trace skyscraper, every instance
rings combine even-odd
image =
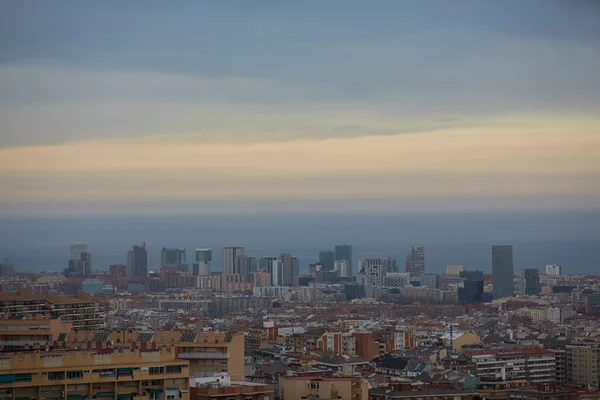
[[[562,276],[563,272],[563,267],[559,265],[551,264],[547,265],[546,265],[545,269],[546,271],[546,275],[551,276]]]
[[[161,267],[173,265],[178,265],[185,264],[186,260],[186,250],[177,248],[167,248],[163,247],[161,250]]]
[[[293,284],[292,263],[292,258],[290,254],[285,253],[279,255],[278,258],[282,262],[283,276],[282,278],[284,286],[290,286]]]
[[[461,271],[460,276],[463,280],[458,289],[458,299],[461,304],[468,304],[481,303],[482,301],[484,290],[484,279],[482,271],[477,270],[475,271]]]
[[[539,296],[539,269],[524,269],[525,289],[525,295],[530,296]]]
[[[329,271],[334,269],[335,255],[336,254],[332,251],[323,251],[319,252],[319,263],[323,265],[325,271]],[[346,260],[349,261],[351,260]]]
[[[130,276],[135,277],[148,277],[147,249],[144,241],[141,245],[134,245],[130,253],[130,258],[129,262],[130,268]]]
[[[210,275],[212,271],[212,250],[209,248],[200,248],[195,250],[195,258],[197,266],[197,273],[194,269],[194,275]]]
[[[283,262],[280,260],[276,259],[272,261],[272,270],[271,274],[272,280],[272,286],[283,286]]]
[[[294,285],[298,285],[298,281],[300,274],[300,261],[298,258],[294,257],[292,259],[292,278]]]
[[[226,275],[231,275],[234,273],[235,259],[237,256],[244,255],[245,252],[243,247],[224,247],[222,250],[222,273]]]
[[[235,257],[234,262],[234,269],[233,273],[241,276],[241,282],[248,282],[249,278],[249,261],[248,257],[242,254]]]
[[[514,278],[513,255],[513,245],[494,245],[492,248],[492,274],[493,292],[494,298],[512,297],[514,293],[513,276]]]
[[[352,274],[352,260],[353,246],[351,245],[344,244],[342,245],[337,245],[334,247],[335,255],[335,261],[347,260],[349,262],[350,268],[350,274]]]
[[[438,289],[440,285],[440,276],[437,274],[424,274],[422,278],[421,285],[427,287],[431,289]]]
[[[88,245],[81,243],[72,243],[69,247],[69,255],[68,268],[64,270],[65,276],[70,277],[85,277],[91,275],[92,267],[92,254],[88,250]]]
[[[406,268],[406,272],[410,273],[412,277],[422,277],[425,272],[425,255],[424,246],[412,246],[411,250],[411,254],[407,257]]]

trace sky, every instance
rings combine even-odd
[[[565,210],[599,210],[600,202],[600,1],[513,0],[301,1],[66,1],[18,1],[0,1],[0,217],[22,217],[333,211],[394,212]]]

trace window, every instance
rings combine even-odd
[[[56,372],[49,372],[48,375],[48,380],[60,380],[65,379],[65,372],[63,371],[60,371]]]
[[[149,370],[149,374],[151,375],[164,374],[165,372],[165,367],[150,367]]]
[[[83,371],[67,371],[67,379],[83,379],[83,375],[84,375]]]
[[[166,373],[169,374],[173,374],[177,373],[177,374],[182,372],[182,366],[180,365],[175,365],[173,366],[167,366],[166,369]]]
[[[310,382],[310,389],[313,389],[318,390],[319,388],[319,382]]]

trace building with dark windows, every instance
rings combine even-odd
[[[514,275],[513,258],[513,245],[494,245],[492,248],[492,272],[493,294],[495,299],[514,296],[514,290],[513,279]]]
[[[458,299],[461,304],[475,304],[483,302],[484,286],[484,279],[483,272],[478,270],[474,271],[461,271],[460,274],[462,281],[459,285],[458,294]]]
[[[235,262],[235,258],[241,255],[245,255],[245,251],[243,247],[224,247],[222,250],[222,273],[225,275],[232,275],[234,270]]]
[[[140,245],[134,245],[132,249],[129,253],[130,276],[135,277],[144,277],[144,278],[148,276],[148,263],[147,250],[145,242]]]
[[[412,246],[411,250],[411,254],[407,257],[406,266],[406,272],[411,274],[411,278],[412,277],[418,278],[423,276],[425,272],[425,255],[424,246]]]
[[[524,269],[524,280],[525,287],[524,294],[528,296],[538,296],[540,291],[539,278],[539,269]]]
[[[335,259],[334,261],[338,261],[345,260],[349,261],[351,271],[352,269],[352,263],[353,247],[354,246],[345,244],[343,245],[336,245],[334,249]]]
[[[333,251],[322,251],[320,252],[319,253],[319,262],[323,265],[325,270],[329,271],[334,269],[334,264],[336,259],[335,254]]]

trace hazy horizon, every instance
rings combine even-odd
[[[122,1],[83,2],[68,0],[45,2],[22,0],[2,3],[0,9],[0,217],[150,215],[175,210],[182,214],[280,212],[409,212],[596,210],[600,209],[600,4],[592,1],[565,2],[560,0],[502,1],[326,1],[279,2],[270,0],[202,2]]]

